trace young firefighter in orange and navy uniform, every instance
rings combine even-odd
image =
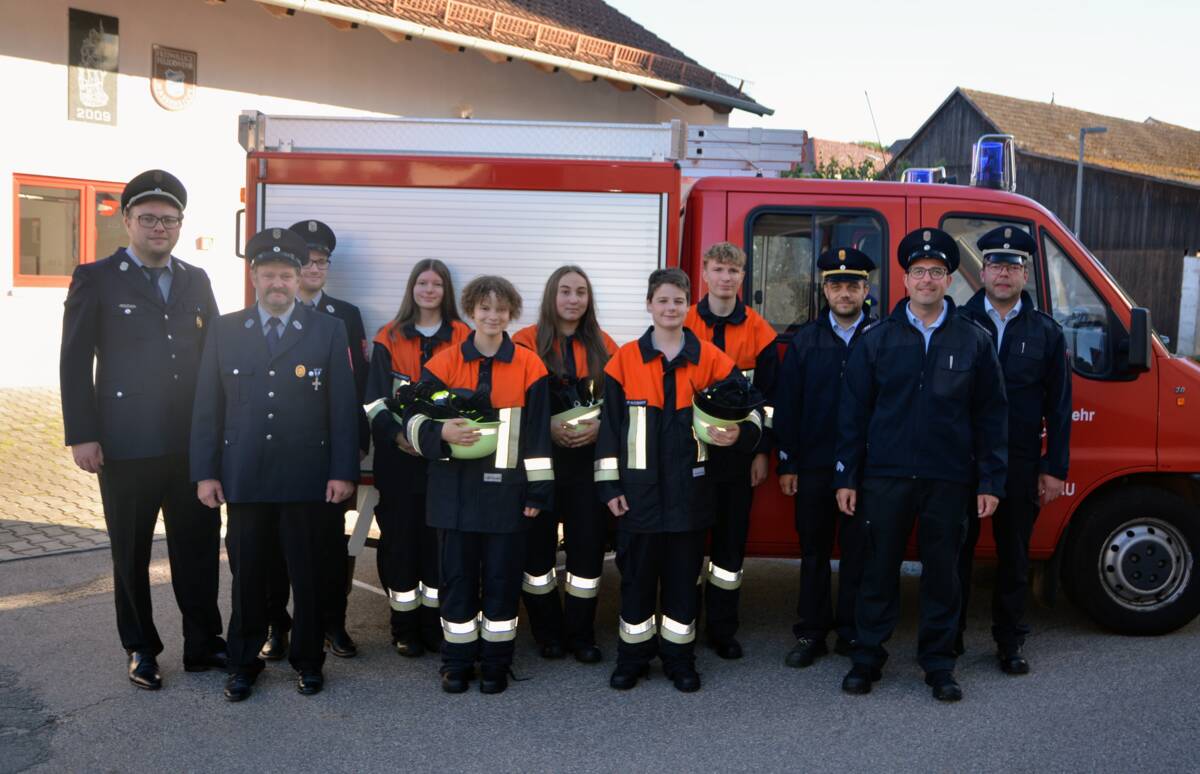
[[[595,478],[600,498],[618,518],[617,562],[621,575],[618,664],[610,679],[611,687],[621,690],[634,687],[656,653],[678,691],[698,691],[701,682],[695,668],[694,640],[698,603],[696,582],[701,570],[707,529],[715,522],[716,487],[712,476],[708,446],[698,440],[693,427],[693,395],[724,379],[742,379],[733,361],[713,345],[702,341],[683,325],[689,303],[690,281],[680,269],[661,269],[651,273],[646,303],[654,324],[640,338],[621,347],[606,367],[605,395],[595,461]],[[716,445],[751,450],[759,443],[759,415],[751,414],[752,421],[709,430]],[[661,637],[656,636],[655,613],[661,597],[662,614]]]
[[[711,460],[717,487],[716,519],[712,529],[711,558],[705,573],[705,615],[707,640],[719,656],[728,660],[742,657],[742,649],[735,637],[738,627],[738,600],[754,489],[767,478],[773,407],[769,404],[763,408],[765,437],[756,450],[745,447],[712,450]],[[729,356],[740,370],[763,395],[772,395],[779,362],[775,344],[776,330],[738,297],[745,275],[746,256],[741,249],[727,241],[711,245],[703,257],[703,277],[708,287],[708,294],[689,310],[685,325],[702,340],[710,342]]]
[[[466,691],[477,659],[481,662],[481,692],[498,693],[505,690],[513,655],[525,554],[526,532],[540,511],[552,508],[554,491],[547,371],[535,353],[514,344],[505,332],[510,320],[520,316],[522,301],[512,284],[499,276],[480,276],[464,288],[461,307],[476,328],[461,345],[444,349],[426,363],[421,380],[449,390],[468,391],[499,412],[496,453],[480,459],[451,458],[451,445],[472,446],[481,435],[462,418],[438,422],[419,410],[406,412],[406,436],[429,463],[427,523],[439,530],[440,595],[443,636],[442,686],[447,693]]]
[[[426,493],[427,463],[409,443],[403,432],[403,418],[389,411],[385,403],[403,385],[418,381],[425,363],[440,351],[461,345],[471,331],[459,318],[451,276],[445,264],[435,259],[423,259],[413,267],[397,317],[376,334],[365,393],[375,448],[373,461],[375,485],[381,498],[373,511],[381,533],[376,554],[379,577],[390,599],[392,640],[397,652],[406,657],[422,656],[426,649],[440,651],[442,637],[439,615],[439,573],[436,529],[426,524]]]
[[[596,498],[593,479],[594,446],[599,430],[599,419],[580,419],[576,425],[550,419],[556,488],[554,511],[540,514],[529,531],[523,595],[532,631],[544,658],[561,658],[569,649],[581,663],[596,663],[603,657],[595,642],[594,621],[604,557],[609,512]],[[555,270],[547,280],[537,324],[526,327],[512,336],[515,343],[536,352],[550,371],[552,412],[565,411],[582,400],[581,386],[597,399],[603,396],[604,366],[617,348],[615,342],[598,325],[591,282],[580,267],[568,265]],[[555,569],[560,519],[563,524],[566,553],[566,604],[559,599]]]

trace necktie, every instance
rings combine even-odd
[[[272,357],[276,354],[281,338],[280,330],[282,327],[282,320],[273,316],[268,319],[268,331],[266,335],[266,339],[269,353]]]
[[[162,297],[164,302],[167,300],[165,295],[162,290],[161,282],[161,278],[166,269],[165,267],[148,267],[143,267],[151,285],[158,294]]]

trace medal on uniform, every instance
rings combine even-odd
[[[309,373],[314,377],[312,383],[314,391],[318,391],[321,385],[320,377],[322,372],[322,368],[314,368]]]
[[[203,329],[203,321],[201,316],[197,315],[195,321],[197,329]]]
[[[306,367],[302,364],[298,364],[294,370],[295,376],[298,378],[303,378],[306,373]]]

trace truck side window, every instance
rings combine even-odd
[[[978,239],[984,234],[1000,226],[1014,226],[1031,234],[1029,223],[977,216],[950,216],[943,219],[941,228],[955,238],[960,251],[960,267],[953,277],[953,281],[949,292],[955,303],[961,306],[982,287],[981,273],[982,257],[976,245]],[[1035,306],[1040,306],[1040,295],[1038,291],[1036,266],[1030,265],[1026,290],[1033,299]]]
[[[1074,370],[1083,375],[1097,376],[1107,374],[1111,367],[1109,317],[1107,306],[1058,244],[1043,232],[1043,249],[1046,256],[1048,284],[1052,315],[1063,327],[1067,346]]]
[[[786,333],[812,319],[824,303],[820,293],[820,277],[815,263],[821,252],[832,247],[852,246],[867,253],[881,266],[886,256],[885,235],[882,218],[872,213],[845,212],[790,212],[761,212],[751,222],[747,301],[780,333]],[[880,300],[880,273],[877,269],[871,276],[871,297]]]

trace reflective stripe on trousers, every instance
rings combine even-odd
[[[517,617],[501,621],[493,621],[481,615],[481,631],[483,639],[490,642],[503,642],[515,639],[518,621]]]
[[[403,591],[399,591],[388,589],[388,594],[390,605],[393,610],[401,612],[410,611],[416,609],[420,604],[418,589],[414,589]]]
[[[708,581],[719,588],[730,590],[735,590],[739,588],[742,582],[743,575],[743,571],[739,570],[735,572],[727,570],[716,565],[710,561],[707,568],[707,575]]]
[[[449,643],[455,643],[462,644],[476,641],[479,636],[479,620],[478,616],[466,622],[459,623],[449,621],[444,618],[441,619],[444,639]]]
[[[694,621],[686,624],[676,621],[668,616],[663,615],[660,633],[663,639],[678,644],[688,644],[695,640],[696,629]]]
[[[547,594],[555,590],[557,586],[556,577],[556,571],[553,567],[546,573],[539,576],[534,576],[528,573],[523,573],[522,590],[530,594],[541,595]]]
[[[634,644],[645,642],[653,638],[656,633],[656,628],[653,614],[651,617],[640,623],[634,624],[630,624],[623,619],[619,619],[619,636],[621,640],[627,643]]]
[[[427,607],[436,608],[440,607],[439,596],[439,588],[428,586],[421,581],[418,586],[421,604]]]
[[[601,578],[585,578],[568,572],[566,578],[566,592],[570,595],[582,599],[595,598],[598,594]]]

